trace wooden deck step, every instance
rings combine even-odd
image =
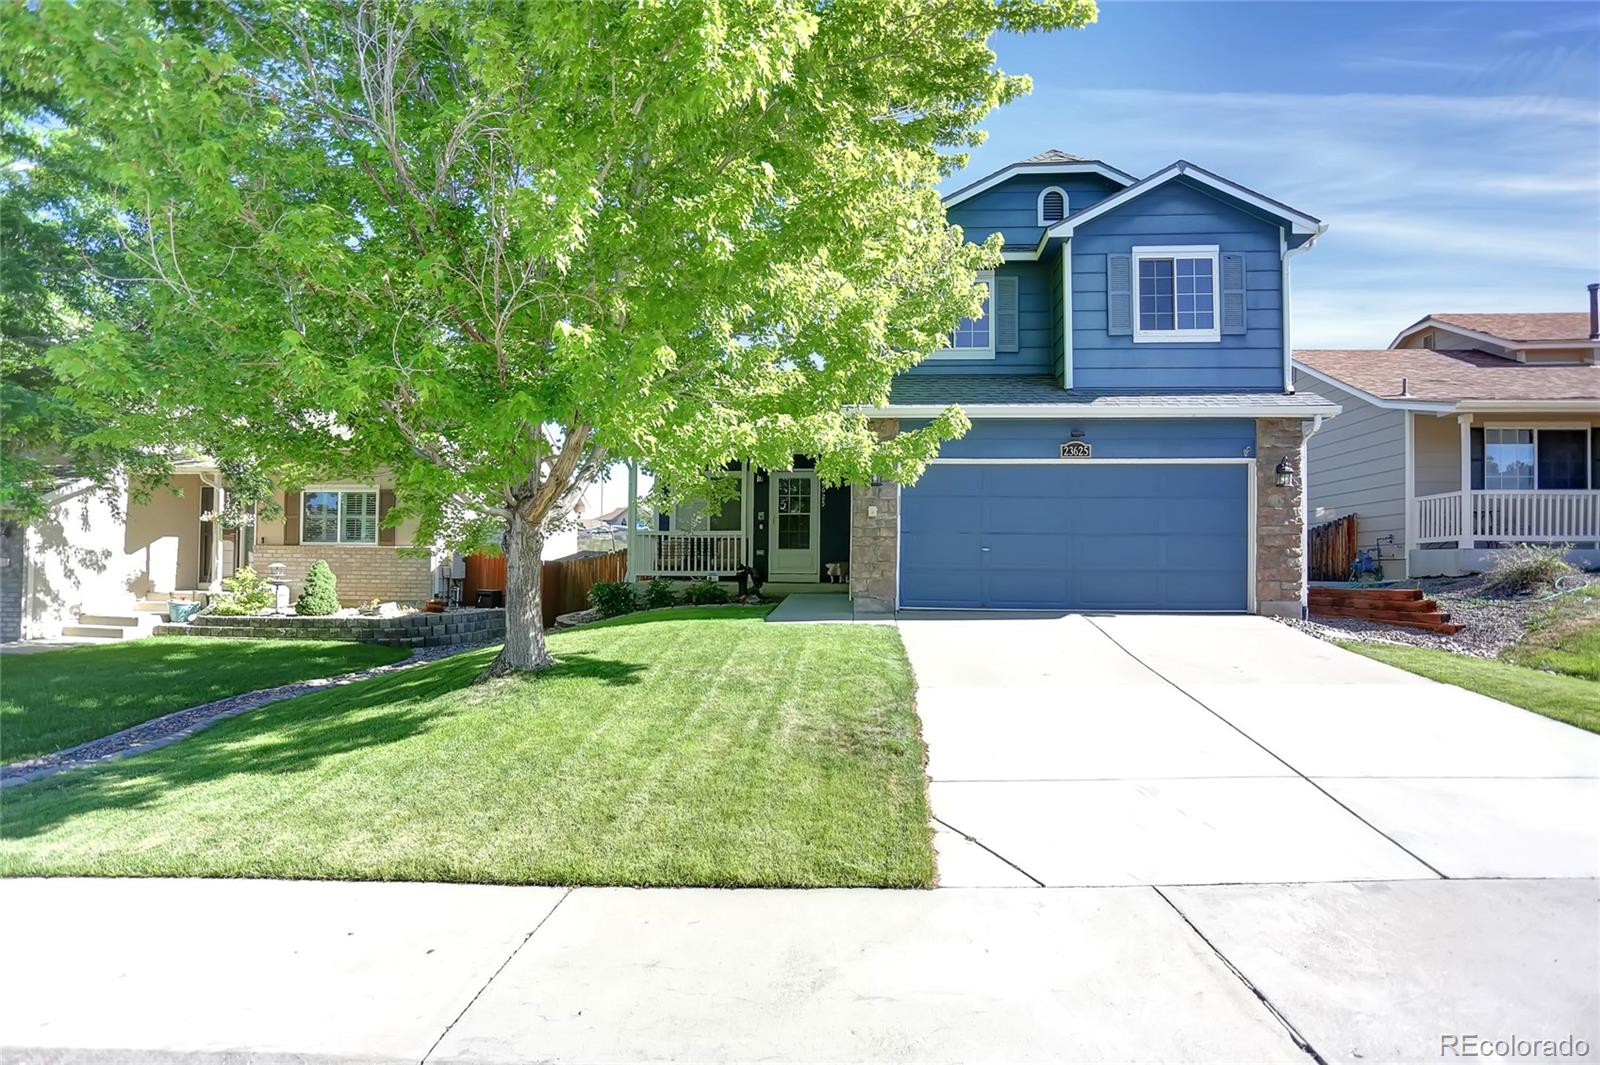
[[[1392,612],[1397,611],[1425,613],[1439,610],[1437,600],[1423,598],[1411,599],[1387,599],[1367,597],[1352,597],[1345,599],[1311,599],[1308,604],[1314,610],[1320,607],[1357,609]]]
[[[1449,613],[1435,610],[1426,612],[1373,610],[1364,608],[1326,606],[1313,604],[1310,610],[1311,616],[1350,618],[1450,634],[1461,631],[1465,626],[1451,622]]]
[[[1309,598],[1314,601],[1319,600],[1329,601],[1356,598],[1368,598],[1390,600],[1419,600],[1424,598],[1421,588],[1396,588],[1374,587],[1347,588],[1339,587],[1311,586],[1308,591]]]

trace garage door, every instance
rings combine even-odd
[[[900,596],[903,607],[1157,611],[1242,611],[1247,608],[1248,466],[1244,464],[1089,464],[934,464],[902,495]]]

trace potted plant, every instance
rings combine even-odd
[[[169,621],[175,623],[185,623],[201,609],[201,604],[190,600],[185,593],[174,593],[167,603],[167,616]]]

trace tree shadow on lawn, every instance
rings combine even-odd
[[[5,792],[6,817],[0,827],[0,838],[23,839],[46,832],[81,815],[105,809],[131,811],[149,807],[172,790],[241,774],[283,775],[307,772],[340,755],[406,741],[427,731],[436,723],[462,713],[496,713],[493,701],[521,697],[519,689],[559,677],[592,679],[608,686],[637,684],[647,666],[578,653],[561,655],[555,668],[532,677],[506,677],[482,687],[490,699],[465,703],[446,697],[469,688],[498,648],[458,656],[403,672],[272,704],[220,722],[169,747],[64,773]]]

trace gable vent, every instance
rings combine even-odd
[[[1049,225],[1060,221],[1066,216],[1067,204],[1065,193],[1061,189],[1051,188],[1045,190],[1041,195],[1039,203],[1039,221],[1041,225]]]

